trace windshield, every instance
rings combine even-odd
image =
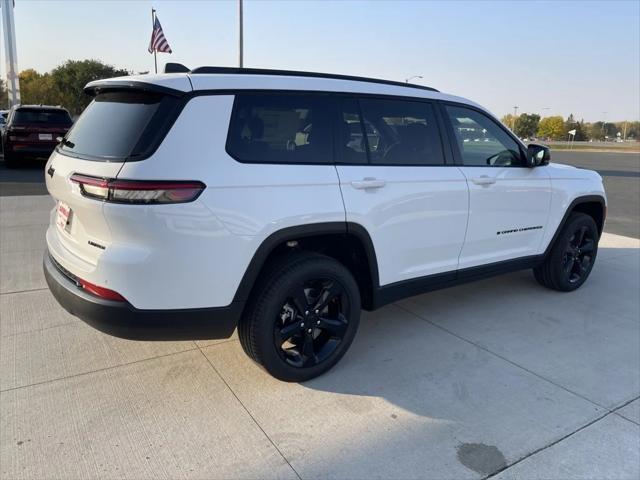
[[[177,103],[177,99],[160,94],[137,91],[118,91],[99,94],[84,111],[60,147],[61,151],[75,155],[107,160],[119,159],[123,160],[130,157],[142,156],[154,145],[162,131],[162,127],[169,117],[168,113]]]
[[[47,125],[59,125],[70,126],[72,121],[67,111],[59,109],[53,109],[49,110],[45,109],[28,109],[22,108],[15,111],[13,119],[13,124],[18,126],[23,125],[30,125],[34,124]]]

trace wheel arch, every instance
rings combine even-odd
[[[366,309],[372,309],[374,305],[374,296],[379,284],[377,260],[372,240],[366,229],[361,225],[349,222],[324,222],[284,228],[277,231],[268,236],[260,245],[254,254],[244,274],[234,297],[234,302],[246,302],[249,298],[254,287],[264,269],[275,258],[289,251],[312,251],[332,257],[344,264],[350,271],[358,284],[362,300],[362,307]],[[295,246],[289,243],[295,241]]]
[[[549,253],[555,242],[558,236],[564,227],[570,215],[575,212],[585,213],[593,218],[597,225],[599,237],[602,235],[606,214],[606,202],[604,197],[600,195],[588,195],[575,198],[570,204],[566,210],[555,232],[544,253],[544,257]]]

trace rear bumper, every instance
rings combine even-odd
[[[236,326],[244,305],[243,303],[233,303],[226,307],[173,310],[140,310],[125,302],[105,300],[92,295],[79,288],[73,280],[62,272],[53,262],[47,250],[44,255],[43,266],[45,278],[51,292],[64,309],[93,327],[105,333],[118,337],[135,340],[189,340],[227,338],[231,336]]]
[[[49,157],[54,150],[57,144],[28,144],[7,142],[5,146],[6,150],[13,153],[14,155],[18,155],[24,157]]]

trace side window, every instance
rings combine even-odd
[[[443,165],[444,159],[441,141],[432,105],[427,102],[378,99],[361,99],[360,103],[369,151],[369,160],[372,165]]]
[[[491,119],[484,114],[468,108],[453,106],[445,106],[450,120],[461,156],[463,165],[468,166],[523,166],[522,156],[518,143]]]
[[[339,124],[337,127],[337,147],[338,161],[342,163],[351,164],[367,164],[367,144],[364,137],[362,124],[357,100],[351,98],[342,100],[342,111]]]
[[[332,102],[329,96],[296,94],[237,94],[227,141],[227,152],[239,161],[268,163],[333,163],[332,128],[331,116]]]

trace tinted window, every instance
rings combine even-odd
[[[474,110],[461,107],[447,106],[446,109],[449,116],[464,165],[473,166],[522,166],[522,158],[518,143],[513,139],[489,117]]]
[[[152,93],[132,91],[128,92],[108,92],[97,95],[85,110],[67,136],[67,140],[60,149],[69,153],[101,159],[121,159],[144,155],[162,132],[161,124],[170,117],[169,112],[178,103],[175,98]]]
[[[369,151],[369,159],[371,164],[391,165],[440,165],[444,164],[441,141],[432,105],[422,102],[375,99],[361,99],[360,103]]]
[[[58,125],[67,126],[71,125],[72,121],[69,115],[65,110],[57,109],[30,109],[22,108],[15,111],[13,118],[13,125],[31,125],[35,124],[44,125]]]
[[[337,129],[338,133],[337,144],[338,158],[341,163],[353,164],[360,163],[364,164],[367,163],[367,158],[366,143],[363,132],[363,128],[360,116],[358,104],[355,99],[343,99],[341,121]]]
[[[333,159],[331,109],[332,102],[330,96],[295,94],[238,94],[236,98],[227,144],[227,151],[239,161],[272,163],[332,163]]]

